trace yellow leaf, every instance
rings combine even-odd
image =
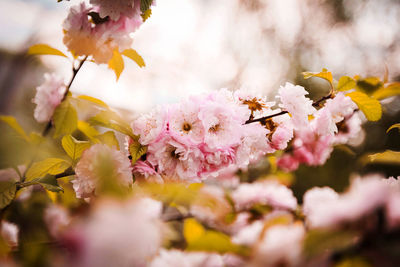
[[[340,78],[337,86],[337,90],[340,91],[347,91],[352,89],[355,88],[356,84],[355,80],[347,76],[344,76]]]
[[[108,63],[108,67],[114,71],[116,75],[117,80],[118,80],[124,68],[124,62],[122,57],[118,50],[114,50],[113,52],[113,56]]]
[[[44,160],[33,164],[26,173],[27,182],[28,181],[37,178],[43,177],[47,174],[55,175],[61,173],[70,167],[70,163],[63,159],[57,158],[48,158]]]
[[[400,84],[399,82],[395,82],[390,84],[384,88],[379,89],[372,94],[372,97],[379,100],[394,96],[399,95],[400,95]]]
[[[136,51],[137,50],[131,49],[127,49],[123,51],[122,54],[123,55],[131,59],[137,63],[139,67],[145,67],[145,63],[143,59]]]
[[[84,121],[80,120],[79,119],[77,126],[79,130],[80,131],[84,134],[90,139],[92,139],[96,136],[100,134],[98,130],[93,127],[88,123]]]
[[[400,132],[400,123],[395,123],[397,124],[394,124],[387,129],[386,133],[387,133],[391,130],[395,128],[399,129]]]
[[[193,218],[189,218],[184,221],[184,225],[183,234],[187,242],[189,243],[193,242],[197,240],[202,236],[204,235],[205,231],[204,227],[200,224],[194,219]]]
[[[324,68],[321,72],[303,72],[304,79],[308,79],[312,77],[318,77],[327,80],[331,85],[333,80],[331,72]]]
[[[72,105],[68,100],[63,101],[56,109],[53,116],[53,122],[55,126],[55,134],[56,138],[58,136],[72,133],[77,127],[78,116],[76,111],[74,107]]]
[[[90,143],[86,141],[80,141],[76,140],[73,136],[69,135],[65,135],[61,140],[63,149],[64,149],[68,156],[74,161],[75,161],[82,156],[83,151],[90,147]]]
[[[143,22],[144,22],[151,16],[152,12],[151,8],[148,9],[141,14],[141,16],[143,20]]]
[[[363,93],[356,91],[357,92],[352,92],[345,95],[349,96],[352,100],[352,101],[356,103],[359,108],[364,114],[369,121],[377,121],[381,118],[382,114],[382,108],[380,103],[378,100],[371,98],[367,95]]]
[[[104,108],[108,108],[108,105],[104,102],[102,100],[89,96],[85,95],[81,95],[77,97],[77,98],[85,100],[90,102],[96,105]]]
[[[111,147],[114,147],[118,149],[119,151],[119,143],[113,131],[108,131],[104,133],[96,136],[95,138],[100,142],[107,145]]]
[[[362,79],[358,79],[356,83],[356,88],[360,91],[367,93],[369,95],[382,88],[383,88],[383,82],[377,77],[369,77]]]
[[[369,162],[375,163],[388,164],[400,164],[400,152],[397,151],[387,150],[385,152],[368,155]]]
[[[21,138],[28,142],[30,141],[30,139],[23,129],[19,124],[14,117],[10,116],[0,116],[0,120],[4,122],[10,126]]]
[[[31,46],[28,51],[28,54],[33,55],[55,55],[60,56],[67,57],[66,55],[57,49],[45,44],[37,44],[32,46]]]
[[[115,130],[131,137],[136,140],[139,139],[133,133],[131,128],[128,123],[123,120],[118,114],[110,110],[106,110],[100,112],[90,119],[89,122],[94,125],[96,125]]]
[[[142,156],[147,152],[147,146],[145,146],[141,145],[138,141],[133,141],[133,143],[129,145],[129,152],[132,157],[132,164],[133,164]]]

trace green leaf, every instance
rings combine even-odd
[[[81,95],[76,98],[80,99],[85,100],[90,102],[96,105],[97,106],[99,106],[107,109],[109,108],[107,104],[101,100],[90,96],[85,95]]]
[[[318,77],[326,80],[331,84],[332,84],[333,78],[331,72],[330,73],[327,69],[323,68],[324,69],[320,72],[303,72],[303,75],[304,79],[308,79],[312,77]]]
[[[2,209],[9,205],[15,197],[16,191],[16,186],[15,182],[11,181],[0,181],[0,209]]]
[[[304,243],[304,252],[306,256],[310,258],[321,254],[330,251],[342,250],[351,246],[354,245],[357,240],[358,234],[357,232],[349,231],[317,230],[310,230],[307,234]]]
[[[79,158],[80,158],[84,150],[85,150],[90,147],[90,143],[87,141],[80,141],[76,140],[73,136],[69,135],[67,135],[62,138],[61,143],[62,141],[62,146],[67,154],[73,161],[74,162]]]
[[[96,136],[100,134],[97,129],[96,129],[93,127],[88,123],[84,121],[79,120],[77,126],[78,129],[90,139],[92,139]]]
[[[96,136],[95,138],[101,143],[105,144],[111,147],[116,147],[119,151],[119,143],[116,137],[114,132],[112,131],[108,131],[104,133]]]
[[[147,146],[143,146],[137,141],[133,140],[133,141],[129,146],[129,152],[132,157],[132,164],[133,164],[142,156],[147,152]]]
[[[249,254],[249,250],[246,248],[232,243],[229,236],[223,233],[215,231],[209,230],[205,230],[203,226],[194,219],[190,218],[185,220],[184,223],[183,233],[187,243],[187,251],[206,251],[222,253],[227,253],[229,252],[245,256]]]
[[[396,151],[388,150],[385,151],[381,153],[377,153],[368,155],[368,158],[369,162],[373,163],[390,164],[400,164],[400,152]]]
[[[145,63],[142,57],[138,54],[136,50],[132,49],[127,49],[123,51],[122,54],[123,55],[129,58],[138,64],[139,67],[145,67]]]
[[[346,76],[344,76],[340,78],[338,83],[337,86],[337,90],[340,91],[347,91],[352,89],[355,88],[356,84],[356,81],[350,77]]]
[[[55,136],[57,137],[63,135],[70,134],[75,131],[77,127],[78,117],[77,113],[75,109],[70,102],[67,99],[61,103],[56,109],[53,116],[53,120],[55,127]]]
[[[124,62],[122,57],[118,50],[114,50],[113,52],[113,56],[108,63],[108,67],[114,71],[114,73],[115,71],[117,82],[124,68]]]
[[[102,111],[97,114],[94,117],[90,118],[89,122],[94,125],[100,126],[111,129],[132,137],[132,138],[137,139],[137,138],[133,133],[131,128],[128,123],[127,123],[116,113],[110,110],[105,110],[107,111]]]
[[[54,176],[50,175],[46,175],[45,177],[38,179],[37,178],[37,183],[47,190],[51,191],[52,192],[60,192],[60,191],[64,192],[64,189],[60,186],[59,185],[57,180]]]
[[[356,91],[357,92],[352,92],[345,95],[349,96],[352,100],[352,101],[356,103],[359,108],[364,114],[369,121],[377,121],[381,118],[382,114],[382,108],[380,103],[378,100],[374,99],[363,93]]]
[[[140,0],[140,9],[142,13],[149,9],[153,1],[154,0]]]
[[[372,95],[372,97],[379,100],[394,96],[399,95],[400,95],[400,84],[399,82],[395,82],[390,84],[384,88],[381,88],[375,91]]]
[[[28,181],[35,179],[33,178],[38,178],[43,177],[47,174],[55,175],[61,173],[71,166],[71,164],[65,160],[64,159],[56,158],[48,158],[44,160],[33,164],[26,173],[27,182]]]
[[[19,124],[14,117],[10,116],[6,116],[2,115],[4,116],[0,116],[0,120],[4,122],[10,126],[17,134],[17,135],[23,139],[28,142],[30,142],[30,139],[23,129]]]
[[[54,48],[46,44],[37,44],[32,46],[31,46],[28,51],[28,54],[33,55],[53,55],[67,57],[66,55],[57,49]]]
[[[395,123],[397,124],[394,124],[387,129],[386,133],[387,133],[393,129],[397,128],[400,132],[400,123]]]

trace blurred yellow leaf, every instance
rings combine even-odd
[[[340,91],[347,91],[352,89],[355,88],[356,84],[355,80],[347,76],[344,76],[340,78],[338,83],[337,86],[337,90]]]
[[[383,82],[377,77],[369,77],[362,79],[358,79],[356,82],[356,89],[365,93],[369,95],[383,87]]]
[[[388,128],[386,132],[387,132],[387,133],[393,129],[397,128],[397,130],[398,128],[400,132],[400,123],[395,123],[397,124],[394,124]]]
[[[379,100],[394,96],[399,95],[400,95],[400,84],[399,82],[395,82],[390,84],[384,88],[381,88],[373,93],[372,96],[374,98]]]
[[[67,98],[67,99],[62,102],[56,109],[53,116],[53,122],[55,126],[55,137],[72,133],[77,127],[78,117],[77,113],[75,109],[72,105]]]
[[[348,96],[356,103],[359,108],[364,114],[369,121],[377,121],[381,118],[382,114],[382,108],[380,103],[378,100],[374,99],[363,93],[356,91],[357,92],[353,92],[346,94]]]
[[[129,58],[138,64],[139,67],[145,67],[145,63],[142,57],[138,54],[136,50],[132,49],[127,49],[123,51],[122,54],[123,55]]]
[[[189,243],[193,242],[197,240],[202,236],[204,235],[205,231],[204,227],[200,224],[194,219],[193,218],[189,218],[184,221],[184,225],[183,234],[187,242]]]
[[[27,135],[23,129],[19,124],[14,117],[10,116],[0,116],[0,120],[4,122],[10,126],[18,135],[20,137],[26,141],[29,142],[30,140],[29,136]]]
[[[138,141],[133,141],[129,146],[129,152],[132,157],[132,164],[134,164],[137,160],[147,152],[147,146],[145,146],[141,145]]]
[[[400,164],[400,152],[389,150],[387,150],[381,153],[377,153],[368,155],[369,162],[375,163],[392,164]]]
[[[321,72],[303,72],[304,79],[308,79],[312,77],[318,77],[326,80],[331,84],[332,84],[333,78],[331,72],[330,72],[325,68],[323,68]]]
[[[124,68],[124,62],[122,57],[118,50],[114,50],[113,52],[113,56],[108,63],[108,67],[111,69],[115,72],[117,81],[118,81],[119,78]]]
[[[0,209],[2,209],[4,208],[11,203],[12,200],[14,199],[16,191],[16,185],[14,181],[0,181]]]
[[[88,123],[84,121],[79,120],[77,126],[79,130],[80,131],[84,134],[90,139],[91,139],[100,134],[98,130],[93,127]]]
[[[96,136],[95,139],[99,140],[98,141],[111,147],[114,147],[118,149],[119,151],[119,144],[117,139],[113,131],[108,131],[104,133]]]
[[[31,46],[28,51],[28,54],[33,55],[53,55],[67,57],[66,55],[57,49],[54,48],[46,44],[37,44],[32,46]]]
[[[372,265],[365,260],[365,259],[358,256],[357,256],[350,258],[346,258],[341,260],[334,265],[334,267],[373,267],[373,265]]]
[[[32,179],[43,177],[47,174],[55,175],[61,173],[71,166],[71,164],[65,160],[64,159],[56,158],[48,158],[44,160],[39,162],[34,163],[28,170],[26,174],[27,181],[34,180]]]
[[[96,125],[115,130],[133,138],[135,140],[139,139],[138,138],[137,136],[133,134],[132,130],[128,123],[123,120],[118,114],[110,110],[106,110],[100,112],[90,119],[89,122],[94,125]]]
[[[81,99],[82,99],[90,102],[96,105],[104,108],[108,108],[108,105],[104,102],[102,100],[89,96],[85,95],[81,95],[76,98]]]

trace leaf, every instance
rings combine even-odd
[[[75,109],[72,105],[68,100],[63,101],[56,109],[53,116],[53,122],[55,126],[55,137],[59,136],[69,134],[75,131],[77,127],[78,117],[77,113]]]
[[[153,1],[154,0],[140,0],[140,8],[141,12],[144,12],[149,9]]]
[[[16,190],[16,186],[15,182],[11,181],[0,181],[0,209],[2,209],[9,205],[15,197]]]
[[[51,191],[52,192],[60,192],[60,191],[64,192],[63,188],[60,186],[59,185],[57,180],[54,176],[50,175],[46,175],[46,176],[37,180],[37,182],[47,190]]]
[[[96,125],[115,130],[131,137],[137,140],[137,136],[134,135],[131,128],[128,123],[127,123],[116,113],[110,110],[105,110],[107,111],[102,111],[97,114],[93,117],[89,119],[89,122],[94,125]]]
[[[33,55],[53,55],[67,57],[66,55],[57,49],[54,48],[46,44],[37,44],[32,46],[31,46],[28,51],[28,54]]]
[[[327,69],[323,68],[321,72],[302,72],[304,79],[308,79],[312,77],[318,77],[326,80],[331,84],[332,84],[333,78],[331,72],[330,73]]]
[[[357,242],[358,238],[358,233],[353,231],[344,231],[322,230],[310,230],[307,234],[304,243],[304,251],[306,256],[310,258],[321,254],[327,251],[331,251],[342,250],[348,247],[353,245]]]
[[[350,97],[352,101],[356,103],[359,108],[364,114],[369,121],[377,121],[381,118],[382,114],[382,109],[381,105],[379,101],[370,97],[363,93],[357,91],[355,92],[351,92],[347,94],[346,95]]]
[[[356,86],[356,87],[358,90],[368,94],[369,95],[383,87],[383,82],[377,77],[366,77],[368,78],[361,79],[357,79]]]
[[[379,100],[394,96],[399,95],[400,95],[400,84],[399,82],[395,82],[390,84],[384,88],[379,89],[372,94],[372,97]]]
[[[187,251],[208,251],[212,252],[225,253],[229,252],[239,254],[245,256],[249,254],[249,250],[246,248],[232,243],[229,236],[220,232],[209,230],[205,230],[203,226],[194,219],[191,218],[184,221],[183,231],[185,239],[187,242]]]
[[[359,256],[353,256],[351,257],[342,259],[336,263],[333,267],[373,267],[367,260]]]
[[[400,123],[395,123],[397,124],[394,124],[387,129],[386,133],[387,133],[393,129],[397,128],[400,132]]]
[[[152,11],[150,7],[149,9],[148,9],[141,14],[141,16],[143,20],[144,23],[152,14]]]
[[[4,116],[0,116],[0,120],[4,122],[10,126],[18,135],[20,137],[29,143],[30,139],[23,129],[19,124],[14,117],[10,116],[6,116],[2,115]]]
[[[130,144],[129,145],[129,152],[132,157],[132,164],[134,164],[137,160],[147,152],[147,146],[142,146],[138,141],[134,141]]]
[[[337,86],[337,90],[340,91],[347,91],[352,89],[355,88],[356,84],[356,81],[350,77],[346,76],[344,76],[340,78],[338,83]]]
[[[35,179],[33,178],[38,178],[43,177],[47,174],[55,175],[61,173],[71,166],[71,164],[65,160],[64,159],[56,158],[48,158],[44,160],[33,164],[26,173],[27,182],[28,181]]]
[[[46,140],[42,135],[35,132],[31,132],[29,135],[29,138],[31,142],[32,143],[36,145],[38,145],[42,143]]]
[[[98,130],[93,127],[88,123],[84,121],[80,120],[79,119],[77,126],[78,129],[90,139],[92,139],[96,136],[100,134]]]
[[[116,147],[119,151],[119,143],[116,137],[114,132],[112,131],[108,131],[104,133],[96,136],[95,138],[102,143],[107,145],[111,147]]]
[[[107,109],[109,108],[107,104],[101,100],[90,96],[85,95],[81,95],[76,98],[80,99],[85,100],[90,102],[96,105]]]
[[[124,62],[122,57],[118,50],[114,50],[113,52],[113,56],[108,63],[108,67],[114,71],[114,73],[115,71],[117,82],[124,68]]]
[[[385,151],[381,153],[377,153],[368,155],[368,158],[369,162],[373,163],[390,164],[400,164],[400,152],[396,151],[388,150]]]
[[[90,147],[90,143],[87,141],[80,141],[76,140],[73,136],[69,135],[67,135],[62,138],[61,143],[62,141],[62,146],[67,154],[73,161],[74,162],[79,158],[80,158],[84,150],[85,150]]]
[[[205,231],[204,227],[195,220],[195,219],[190,218],[185,220],[184,225],[183,234],[185,238],[188,243],[198,240],[200,237],[204,235]]]
[[[142,57],[138,54],[136,50],[132,49],[127,49],[123,51],[122,54],[123,55],[129,58],[138,64],[139,67],[145,67],[145,63]]]

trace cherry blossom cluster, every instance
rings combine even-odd
[[[107,63],[112,58],[114,49],[120,52],[131,47],[133,39],[129,34],[134,32],[143,22],[143,18],[141,17],[140,0],[122,1],[90,0],[90,3],[94,6],[89,6],[83,2],[79,5],[72,7],[68,15],[63,24],[64,34],[64,43],[75,56],[86,56],[91,55],[96,63]]]
[[[132,127],[134,133],[140,135],[139,143],[148,147],[147,154],[134,164],[134,172],[137,177],[155,177],[159,180],[164,179],[179,179],[195,181],[210,177],[216,177],[227,167],[245,168],[263,155],[281,150],[287,150],[278,160],[278,165],[287,170],[295,170],[301,162],[310,165],[322,165],[329,156],[334,145],[347,143],[350,139],[358,137],[361,132],[361,120],[356,112],[357,106],[353,101],[342,93],[329,97],[320,109],[307,96],[307,91],[302,87],[288,83],[279,89],[278,103],[273,101],[267,102],[265,98],[247,93],[241,90],[234,92],[223,89],[210,94],[186,99],[177,104],[159,107],[151,113],[142,115],[133,122]]]
[[[74,248],[72,255],[67,256],[64,260],[76,266],[107,266],[118,263],[118,266],[276,266],[283,263],[287,266],[308,266],[304,251],[305,241],[309,231],[321,230],[326,232],[357,229],[357,234],[354,238],[354,245],[362,241],[364,235],[379,226],[377,218],[382,210],[385,231],[390,232],[400,229],[400,214],[398,206],[400,202],[400,187],[399,180],[392,177],[388,179],[380,175],[374,174],[363,177],[353,178],[348,189],[340,194],[327,187],[316,187],[307,191],[303,198],[303,205],[299,206],[291,190],[287,187],[273,180],[261,180],[250,184],[244,183],[228,191],[220,186],[204,184],[190,207],[190,215],[209,227],[225,233],[230,237],[233,243],[251,251],[246,257],[229,253],[190,251],[173,248],[166,249],[162,242],[175,237],[168,229],[168,225],[162,221],[161,203],[144,195],[137,195],[122,202],[104,199],[97,203],[87,219],[72,221],[65,209],[51,204],[45,213],[45,219],[52,235],[67,247]],[[329,257],[323,257],[321,264],[329,264]],[[234,208],[234,219],[227,220],[228,216]]]

